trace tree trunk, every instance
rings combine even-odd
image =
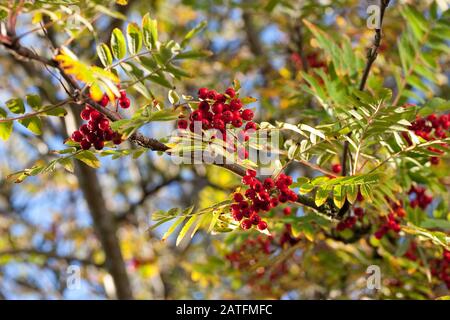
[[[117,299],[133,299],[131,287],[120,247],[120,243],[117,234],[117,228],[115,220],[112,214],[106,209],[103,194],[95,171],[84,164],[77,161],[75,168],[80,187],[83,193],[93,219],[95,228],[105,253],[106,261],[106,267],[112,276],[115,286]]]

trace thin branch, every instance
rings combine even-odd
[[[18,117],[10,118],[0,119],[0,123],[15,121],[34,117],[40,114],[46,113],[53,110],[66,104],[69,104],[75,102],[71,99],[66,99],[54,105],[42,110],[37,111],[32,113],[28,113]]]
[[[380,15],[379,26],[375,30],[375,36],[374,41],[372,47],[368,51],[367,56],[367,60],[363,75],[359,86],[359,90],[363,91],[369,75],[372,66],[377,57],[379,48],[381,44],[382,34],[382,25],[386,8],[389,4],[390,0],[380,0]]]

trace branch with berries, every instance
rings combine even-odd
[[[105,96],[99,101],[93,100],[82,88],[77,81],[62,68],[56,60],[43,57],[26,47],[22,46],[18,39],[3,34],[0,38],[0,44],[22,58],[42,63],[49,67],[56,68],[67,83],[71,90],[70,92],[72,105],[80,106],[84,106],[80,114],[81,118],[88,122],[82,126],[72,134],[73,141],[80,143],[80,147],[85,150],[93,147],[99,151],[103,148],[105,141],[113,141],[114,144],[120,144],[122,140],[119,134],[110,129],[110,121],[117,121],[122,119],[120,114],[106,107],[109,102]],[[235,127],[242,127],[244,120],[253,118],[253,112],[247,109],[242,112],[238,111],[242,106],[241,102],[236,99],[231,102],[229,106],[229,111],[220,101],[219,95],[219,102],[212,107],[211,111],[215,110],[217,114],[221,114],[221,118],[211,118],[211,126],[218,128],[222,128],[226,123],[230,123]],[[139,146],[147,148],[153,151],[167,152],[170,148],[163,143],[153,138],[144,135],[136,131],[127,139],[132,143]],[[314,210],[323,214],[335,217],[339,210],[330,202],[318,207],[311,198],[297,194],[297,200],[291,196],[293,202],[309,207]],[[246,169],[240,165],[227,163],[215,163],[215,165],[220,166],[242,177],[246,175]],[[126,93],[122,90],[122,95],[119,99],[119,105],[123,108],[129,108],[129,100],[126,96]],[[206,95],[217,95],[215,91],[209,92],[207,88],[202,88],[198,94],[206,99]],[[256,129],[256,124],[250,121],[246,124],[245,129]],[[192,113],[192,119],[199,117],[200,113]],[[178,125],[182,127],[185,125],[182,118]],[[226,94],[233,95],[231,87]],[[205,126],[209,126],[209,122],[203,121]]]

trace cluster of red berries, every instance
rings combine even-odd
[[[127,109],[130,107],[131,103],[129,98],[128,98],[125,90],[120,90],[120,96],[118,99],[118,104],[121,108],[126,109]],[[102,98],[99,102],[101,106],[106,107],[110,102],[108,95],[104,94]],[[120,85],[117,87],[120,88]]]
[[[248,238],[236,249],[225,256],[227,260],[231,263],[233,268],[240,270],[248,269],[252,270],[249,277],[246,282],[249,286],[257,286],[258,288],[270,291],[270,287],[266,288],[264,282],[263,276],[266,276],[270,280],[274,280],[286,274],[287,270],[287,264],[285,259],[282,260],[269,268],[260,267],[255,270],[254,266],[258,264],[261,260],[267,260],[266,256],[275,252],[279,249],[278,245],[283,246],[284,243],[289,243],[291,246],[299,241],[290,236],[290,232],[286,229],[278,240],[271,236],[266,237],[259,235],[256,239],[252,238]],[[262,284],[260,280],[263,280]]]
[[[450,289],[450,251],[444,249],[442,258],[438,259],[429,259],[431,274],[439,279],[445,283],[448,289]],[[418,256],[417,245],[415,242],[411,242],[407,252],[403,255],[408,259],[412,261],[418,261]]]
[[[259,230],[265,230],[267,227],[267,223],[261,220],[259,213],[268,211],[276,207],[281,203],[285,203],[289,201],[296,201],[297,197],[296,193],[288,188],[293,182],[291,177],[281,173],[275,181],[271,178],[266,178],[262,183],[256,176],[256,171],[248,169],[246,174],[242,179],[243,184],[249,187],[244,193],[236,192],[233,196],[234,202],[231,206],[231,210],[233,217],[236,221],[241,221],[241,227],[245,230],[250,229],[253,225],[257,226]]]
[[[425,118],[417,116],[415,121],[412,124],[409,129],[413,131],[417,135],[428,141],[439,139],[443,139],[447,137],[446,130],[450,130],[450,115],[446,114],[439,116],[435,114],[431,114]],[[431,164],[436,165],[438,164],[440,160],[438,156],[429,157]],[[433,152],[439,155],[443,154],[443,151],[433,147],[429,147],[428,149]],[[404,131],[403,136],[410,146],[412,143],[408,135]]]
[[[390,229],[397,233],[400,231],[400,220],[406,216],[406,212],[401,201],[396,203],[397,202],[390,201],[390,203],[392,210],[384,220],[382,225],[375,233],[375,237],[380,240]],[[418,186],[412,186],[408,192],[410,199],[409,205],[413,208],[419,207],[424,210],[432,203],[433,199],[431,195],[426,194],[425,188]]]
[[[271,245],[273,238],[270,236],[266,237],[259,234],[256,239],[248,238],[242,243],[238,249],[233,251],[225,256],[233,265],[233,266],[237,268],[242,267],[245,263],[242,258],[242,255],[251,250],[254,254],[257,250],[257,252],[261,252],[268,256],[271,252]]]
[[[382,224],[379,228],[375,233],[375,237],[379,240],[387,233],[391,230],[395,232],[395,233],[399,233],[401,229],[400,225],[401,219],[406,216],[406,212],[403,207],[401,203],[391,202],[391,206],[392,210],[387,217],[382,217]]]
[[[417,250],[417,246],[416,242],[412,241],[407,251],[405,252],[404,257],[412,261],[416,261],[418,258],[417,254],[418,254]]]
[[[84,150],[89,150],[92,146],[97,150],[101,150],[104,148],[105,142],[111,141],[117,145],[122,142],[122,138],[120,134],[111,129],[109,120],[104,115],[87,104],[86,104],[85,108],[81,111],[80,116],[82,120],[87,121],[87,123],[80,126],[80,128],[72,133],[71,137],[73,141],[80,143],[80,147]],[[122,108],[126,109],[130,107],[130,99],[128,98],[125,90],[120,90],[120,95],[118,101],[118,105]],[[105,93],[99,103],[102,107],[106,107],[110,102],[109,96]],[[120,89],[120,85],[117,86]]]
[[[307,54],[305,58],[309,68],[322,68],[327,69],[327,65],[324,61],[319,59],[319,55],[318,52],[313,52],[308,54]],[[292,61],[297,69],[304,69],[304,68],[300,54],[296,52],[293,52],[290,57]]]
[[[362,208],[358,207],[353,209],[354,214],[353,216],[349,216],[343,220],[339,222],[337,226],[336,227],[337,231],[342,231],[346,229],[350,229],[354,227],[358,220],[361,222],[364,216],[364,211]]]
[[[243,109],[243,103],[238,97],[236,92],[233,88],[229,88],[222,94],[206,88],[200,88],[198,91],[198,97],[200,101],[197,109],[190,114],[189,119],[185,119],[185,115],[181,115],[177,125],[179,129],[189,129],[193,133],[195,129],[194,122],[199,122],[203,130],[215,129],[221,132],[223,140],[226,141],[226,132],[227,128],[245,128],[238,133],[239,140],[248,142],[249,136],[246,131],[257,129],[257,124],[251,121],[255,115],[251,109]],[[248,159],[248,151],[242,146],[238,151],[240,158],[244,159]],[[236,148],[234,144],[228,147],[230,151],[235,151]]]
[[[413,208],[419,207],[424,210],[428,207],[428,206],[433,200],[432,196],[431,195],[427,195],[425,191],[426,191],[425,188],[417,186],[412,186],[408,193],[412,199],[410,202],[410,206]]]
[[[105,141],[113,141],[114,144],[120,144],[122,141],[121,135],[111,129],[109,120],[101,113],[87,104],[86,107],[81,111],[80,116],[82,120],[88,121],[87,123],[80,126],[79,130],[73,132],[71,137],[73,141],[80,143],[80,147],[84,150],[89,150],[93,145],[96,150],[102,150],[105,144]]]
[[[445,283],[448,289],[450,290],[450,251],[444,249],[442,259],[434,259],[430,261],[430,267],[432,275],[438,278]]]

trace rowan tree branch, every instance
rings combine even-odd
[[[21,45],[19,39],[12,39],[9,37],[0,37],[0,44],[12,51],[14,54],[23,58],[36,61],[57,69],[73,91],[72,97],[76,102],[80,106],[86,103],[90,104],[93,108],[107,116],[111,121],[117,121],[121,119],[120,114],[103,107],[84,93],[82,91],[80,86],[76,80],[66,73],[56,60],[43,57],[29,49]],[[145,136],[138,132],[137,132],[129,137],[129,141],[135,144],[149,149],[155,151],[167,152],[170,148],[156,139]],[[244,176],[246,169],[238,164],[228,163],[215,163],[215,164],[231,171],[240,176]],[[298,203],[312,208],[319,211],[330,213],[330,209],[333,215],[337,208],[329,209],[325,209],[322,205],[321,207],[313,206],[311,201],[305,201],[305,197],[303,196],[298,198]],[[245,19],[250,18],[246,14]]]
[[[382,25],[384,18],[385,11],[389,4],[390,0],[380,0],[380,11],[379,24],[375,31],[375,35],[372,47],[368,49],[367,56],[367,60],[359,86],[359,90],[363,91],[365,87],[372,66],[377,57],[379,48],[381,44],[382,34]],[[342,172],[343,176],[347,175],[347,167],[349,148],[349,142],[345,140],[343,149],[341,165],[342,165]],[[351,134],[349,132],[349,137]]]

